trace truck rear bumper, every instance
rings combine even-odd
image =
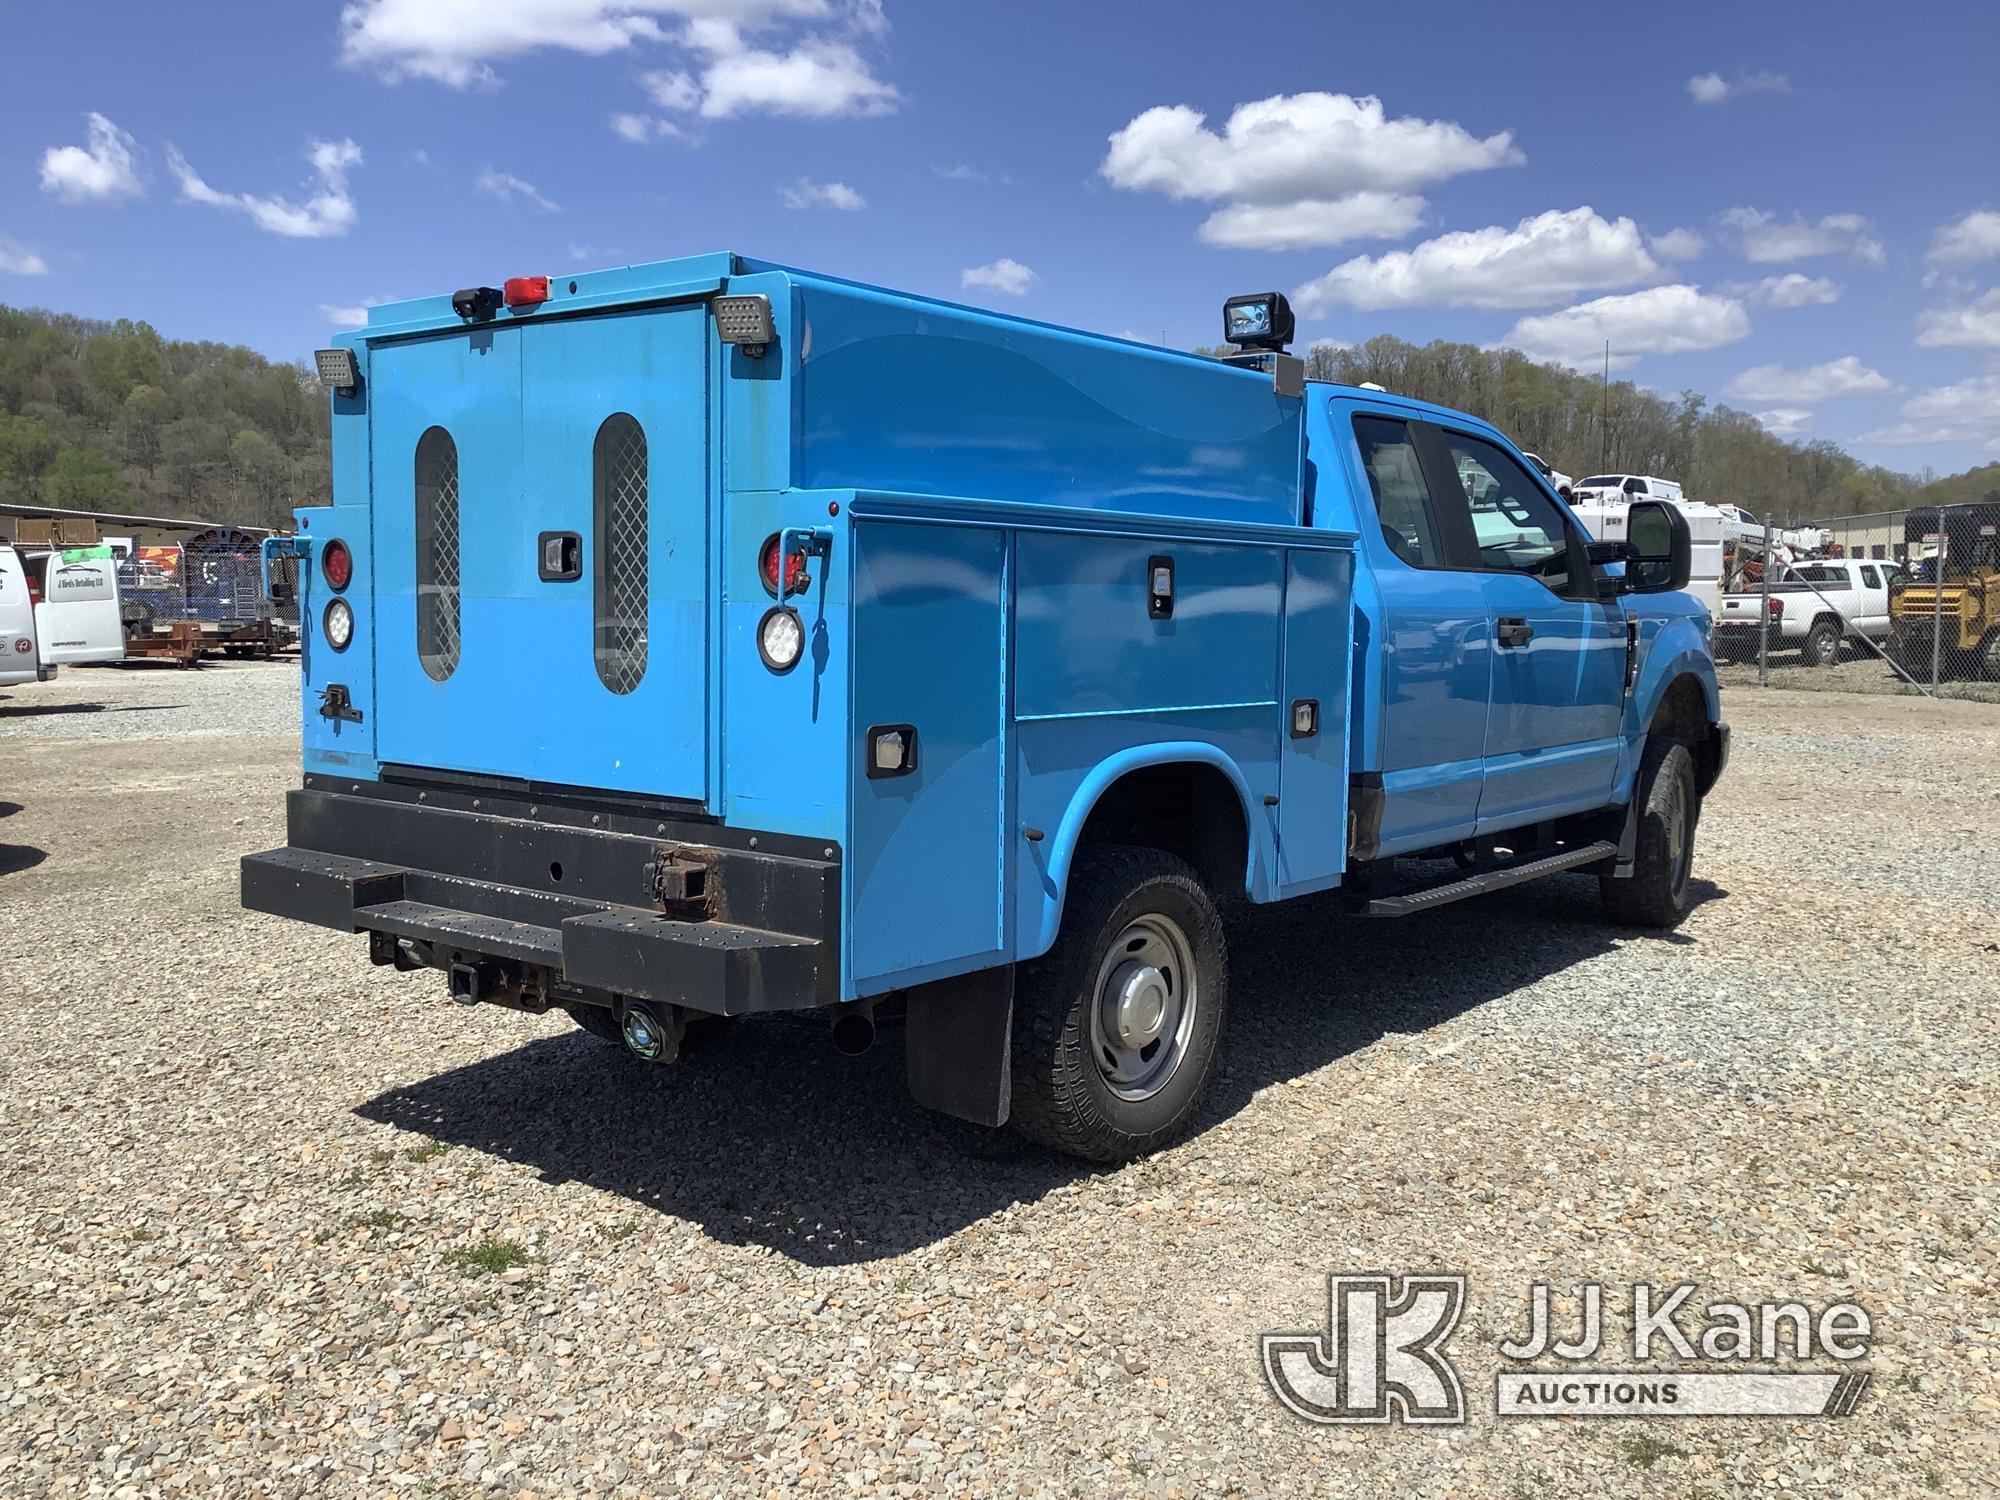
[[[443,967],[483,965],[552,999],[606,1003],[614,994],[723,1015],[824,1005],[838,1000],[839,865],[833,849],[811,858],[790,841],[626,810],[588,811],[589,804],[490,792],[339,781],[290,793],[287,846],[243,858],[240,879],[244,907],[347,931],[383,934],[384,949]],[[767,852],[767,841],[790,846],[786,852]]]

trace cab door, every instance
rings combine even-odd
[[[1432,468],[1443,471],[1434,487],[1448,496],[1438,509],[1451,547],[1479,577],[1493,650],[1490,695],[1477,826],[1481,834],[1605,805],[1611,793],[1621,751],[1628,646],[1625,608],[1620,600],[1599,600],[1581,529],[1525,467],[1501,446],[1482,437],[1435,426],[1427,430]]]

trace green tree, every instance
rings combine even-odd
[[[130,492],[116,464],[106,455],[98,451],[71,447],[60,451],[49,469],[44,488],[44,501],[52,507],[88,510],[128,511],[132,508]]]
[[[31,418],[0,412],[0,500],[16,503],[34,503],[43,500],[43,479],[62,447],[60,440],[43,424]]]

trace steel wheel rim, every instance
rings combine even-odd
[[[1162,914],[1150,913],[1134,918],[1111,942],[1095,976],[1090,1005],[1090,1054],[1101,1081],[1120,1099],[1137,1103],[1156,1096],[1173,1078],[1186,1055],[1201,1001],[1192,944],[1179,924]]]
[[[1693,831],[1685,782],[1677,779],[1666,829],[1672,894],[1677,903],[1683,898],[1691,875]]]

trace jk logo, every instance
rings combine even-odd
[[[1465,1401],[1458,1374],[1442,1350],[1463,1311],[1467,1279],[1462,1275],[1407,1276],[1399,1279],[1380,1273],[1328,1276],[1329,1310],[1326,1333],[1267,1334],[1260,1339],[1265,1376],[1280,1401],[1301,1418],[1322,1424],[1387,1423],[1458,1425],[1465,1421]]]

